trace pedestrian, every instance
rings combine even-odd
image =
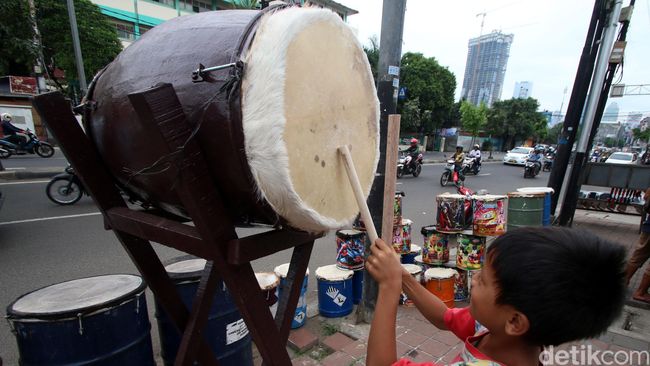
[[[641,268],[650,256],[650,187],[645,191],[644,198],[645,202],[643,208],[640,229],[640,235],[638,243],[628,262],[626,270],[626,281],[629,286],[630,281],[638,269]],[[650,304],[650,294],[647,293],[650,288],[650,263],[646,268],[638,288],[633,293],[633,299],[639,301],[645,302]]]
[[[624,282],[625,250],[623,246],[605,240],[588,232],[568,228],[548,227],[544,228],[521,228],[510,231],[496,239],[488,249],[483,269],[472,277],[470,304],[467,308],[449,308],[402,268],[391,247],[378,239],[371,248],[371,254],[366,262],[366,268],[378,283],[379,292],[368,341],[367,366],[399,365],[419,365],[406,359],[397,361],[395,331],[397,300],[402,289],[428,321],[442,330],[450,330],[465,343],[451,365],[540,365],[543,346],[554,346],[568,342],[595,337],[604,332],[619,315],[623,306],[625,287]],[[432,363],[418,364],[424,366]]]

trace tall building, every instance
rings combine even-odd
[[[524,81],[520,82],[516,82],[513,94],[513,98],[519,98],[524,99],[528,98],[532,96],[532,82],[527,81]]]
[[[503,84],[510,48],[514,35],[512,34],[504,34],[498,31],[493,31],[492,33],[475,38],[469,40],[466,67],[461,94],[461,98],[477,105],[483,102],[490,106],[494,101],[498,101],[501,96]]]
[[[619,108],[617,103],[615,102],[611,102],[606,108],[601,119],[601,122],[606,123],[614,123],[618,121],[619,112]]]

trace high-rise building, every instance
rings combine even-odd
[[[615,102],[611,102],[606,108],[601,119],[601,122],[606,123],[614,123],[618,121],[619,112],[619,108],[617,103]]]
[[[524,81],[520,82],[516,82],[513,94],[513,98],[520,98],[525,99],[531,97],[532,93],[532,82],[527,81]]]
[[[499,100],[501,96],[503,84],[510,48],[514,35],[512,34],[505,34],[498,31],[493,31],[492,33],[468,40],[468,52],[462,90],[461,91],[461,98],[477,105],[483,102],[489,106],[495,101]]]

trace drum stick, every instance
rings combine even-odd
[[[345,168],[356,200],[359,207],[361,216],[370,239],[371,243],[373,243],[377,240],[378,236],[367,205],[351,155],[350,151],[347,145],[345,145],[338,148],[339,152],[342,156]]]

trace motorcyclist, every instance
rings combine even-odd
[[[470,158],[474,158],[475,159],[473,163],[474,164],[480,166],[481,162],[481,153],[480,148],[478,144],[476,144],[472,147],[474,148],[468,154]]]
[[[1,122],[3,134],[7,137],[10,142],[19,144],[19,146],[23,146],[29,139],[25,131],[15,126],[11,123],[12,119],[12,115],[8,113],[1,113]]]
[[[415,165],[415,162],[419,153],[419,150],[418,146],[419,140],[413,137],[410,141],[410,145],[408,149],[404,150],[404,151],[410,158],[409,164],[413,169]]]
[[[543,158],[542,149],[538,148],[535,148],[532,154],[529,156],[528,161],[534,162],[537,165],[536,170],[538,172],[541,170],[542,166],[542,162]]]
[[[463,180],[464,182],[464,176],[462,173],[462,166],[465,158],[465,154],[463,152],[463,148],[462,146],[458,146],[456,147],[456,151],[452,156],[452,158],[454,162],[454,171],[456,171],[458,175],[459,179]]]

